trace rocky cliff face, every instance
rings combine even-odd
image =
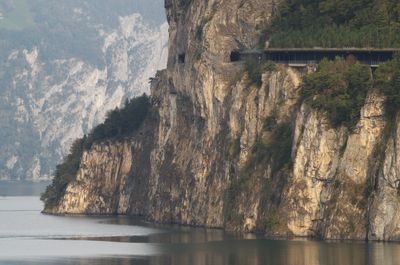
[[[241,63],[229,63],[230,52],[236,49],[252,49],[258,45],[258,25],[268,23],[275,9],[276,2],[260,0],[200,1],[165,0],[170,30],[168,68],[158,73],[152,83],[152,98],[159,117],[147,123],[131,140],[98,143],[90,150],[84,153],[77,180],[68,186],[67,191],[59,205],[44,211],[56,213],[122,213],[143,215],[151,220],[189,225],[203,225],[243,231],[264,232],[272,235],[285,236],[289,235],[318,237],[324,239],[398,240],[400,235],[398,154],[399,122],[388,133],[383,111],[383,96],[372,90],[368,96],[355,130],[351,131],[344,127],[334,129],[329,127],[325,114],[312,109],[298,100],[299,84],[308,70],[298,70],[280,65],[263,73],[261,85],[251,83]],[[273,115],[277,121],[277,132],[266,129],[265,120]]]

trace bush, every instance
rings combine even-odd
[[[66,157],[62,163],[56,166],[55,176],[54,177],[51,184],[47,187],[45,191],[41,196],[41,200],[45,203],[46,207],[50,206],[55,206],[60,200],[64,194],[68,184],[75,179],[79,168],[82,155],[86,138],[84,138],[75,140],[70,149],[70,154]]]
[[[144,94],[142,96],[135,98],[125,102],[125,106],[121,109],[117,108],[107,113],[106,118],[104,122],[93,129],[89,134],[85,144],[86,149],[89,149],[93,143],[106,139],[110,139],[121,138],[127,136],[129,136],[141,126],[148,114],[151,106],[149,97]]]
[[[303,100],[314,108],[324,111],[326,113],[330,126],[334,128],[343,125],[353,129],[360,117],[360,111],[365,102],[365,100],[368,90],[372,87],[373,83],[370,67],[366,65],[337,57],[335,61],[324,60],[319,64],[316,72],[304,77],[301,87],[300,95]]]
[[[237,225],[240,225],[243,220],[243,216],[239,214],[238,215],[237,208],[236,209],[235,206],[237,202],[237,198],[241,197],[240,196],[240,193],[247,189],[249,184],[248,181],[250,180],[247,178],[241,178],[237,180],[232,180],[225,192],[225,199],[224,212],[225,222],[229,222],[233,223]]]
[[[385,112],[388,119],[392,121],[400,108],[400,55],[397,54],[394,59],[383,64],[379,66],[374,75],[375,79],[375,86],[386,96],[385,107]]]
[[[283,166],[289,163],[291,158],[291,153],[293,137],[292,129],[289,123],[279,123],[274,126],[271,130],[271,135],[267,141],[263,142],[259,140],[253,145],[252,150],[252,157],[249,166],[253,163],[259,163],[263,161],[271,162],[273,174],[283,168]]]
[[[245,67],[249,78],[251,83],[260,86],[262,85],[262,73],[265,72],[271,72],[276,70],[277,66],[275,62],[271,61],[267,61],[262,64],[259,63],[256,59],[252,58],[247,58],[245,62]]]
[[[276,127],[277,123],[277,117],[276,111],[273,111],[273,113],[265,118],[263,121],[263,130],[267,131],[271,131]]]
[[[262,82],[262,76],[260,64],[253,58],[248,58],[245,62],[246,71],[247,71],[249,78],[250,82],[255,85],[261,86]]]
[[[235,137],[237,138],[233,139],[228,138],[226,145],[226,151],[225,151],[227,156],[231,158],[236,158],[240,153],[240,137]]]
[[[267,71],[269,72],[276,71],[277,67],[276,63],[273,61],[269,60],[265,62],[262,67],[263,69],[263,71]]]
[[[261,219],[261,223],[263,227],[263,229],[267,231],[267,232],[271,232],[275,230],[276,230],[277,226],[279,226],[280,222],[279,220],[279,216],[276,210],[271,209],[266,215],[266,216]]]

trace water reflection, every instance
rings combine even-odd
[[[206,265],[210,264],[227,265],[243,264],[252,265],[270,264],[299,265],[366,265],[395,265],[400,264],[400,244],[394,243],[336,242],[326,242],[307,240],[271,240],[254,235],[237,235],[218,230],[199,228],[193,228],[172,226],[168,227],[159,225],[155,227],[169,232],[142,237],[131,238],[122,240],[133,242],[145,242],[155,244],[160,244],[160,250],[163,254],[149,258],[149,265],[180,264]],[[156,226],[144,223],[137,219],[119,218],[111,222],[127,225]]]
[[[197,265],[234,265],[238,264],[255,265],[273,264],[282,265],[371,265],[398,265],[400,260],[400,246],[396,244],[373,243],[367,244],[360,242],[343,243],[335,242],[296,241],[257,239],[241,239],[234,236],[221,236],[222,231],[217,231],[217,237],[209,236],[214,232],[206,231],[200,236],[201,232],[196,229],[194,233],[185,231],[181,234],[177,231],[160,235],[151,235],[147,237],[137,237],[92,238],[93,242],[111,239],[115,241],[132,242],[139,240],[144,243],[139,250],[135,247],[131,252],[134,256],[123,255],[115,258],[100,256],[101,251],[91,257],[85,257],[69,258],[61,257],[50,259],[35,259],[23,260],[16,263],[9,262],[0,264],[18,264],[22,265],[29,264],[52,264],[87,265],[91,264],[100,265],[133,265],[137,264],[160,265],[182,265],[186,264]],[[82,249],[94,249],[85,243]],[[153,253],[149,250],[151,245],[156,246]],[[210,238],[217,238],[215,242]],[[86,255],[91,255],[89,250]]]
[[[44,264],[61,265],[182,265],[188,264],[193,265],[262,265],[266,264],[287,265],[400,265],[400,244],[392,243],[336,242],[324,242],[305,240],[272,240],[250,234],[242,235],[228,233],[221,230],[172,226],[164,226],[147,223],[138,218],[116,217],[61,217],[40,215],[41,204],[36,197],[14,197],[0,200],[0,265],[40,265]]]
[[[306,241],[281,241],[259,240],[238,240],[232,241],[211,242],[206,244],[200,244],[184,245],[180,247],[171,248],[171,246],[165,246],[164,250],[168,255],[152,258],[150,264],[158,265],[165,264],[191,264],[195,265],[218,264],[228,264],[232,265],[239,264],[255,265],[268,264],[312,265],[355,265],[359,264],[380,265],[392,265],[399,264],[400,260],[400,245],[388,244],[341,243],[329,243]]]

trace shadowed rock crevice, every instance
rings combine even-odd
[[[166,1],[170,33],[168,69],[157,73],[151,84],[151,97],[157,114],[142,127],[132,138],[114,142],[105,141],[94,145],[84,156],[77,180],[69,185],[61,204],[47,211],[55,213],[138,214],[154,221],[224,228],[239,231],[259,232],[277,236],[305,236],[326,239],[364,239],[390,240],[400,238],[400,223],[398,189],[400,174],[398,128],[389,134],[387,142],[381,142],[387,121],[385,113],[385,95],[372,88],[362,95],[362,101],[350,126],[340,123],[332,127],[327,109],[317,108],[308,102],[300,100],[301,82],[305,76],[315,71],[315,66],[300,70],[280,64],[269,64],[250,71],[245,64],[227,62],[233,50],[257,48],[261,30],[257,25],[269,22],[276,3],[272,1],[258,0],[203,1],[193,0],[187,6],[181,1]],[[179,54],[185,50],[185,64],[178,62]],[[122,165],[116,178],[114,163]],[[380,155],[378,169],[372,166]],[[330,90],[321,92],[320,97],[328,95]],[[393,126],[397,128],[400,124],[396,119]]]

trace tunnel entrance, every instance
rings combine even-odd
[[[230,55],[230,60],[231,62],[235,62],[240,61],[241,57],[240,52],[238,51],[232,51]]]
[[[182,54],[178,54],[178,63],[184,64],[185,62],[185,53],[180,53]]]

